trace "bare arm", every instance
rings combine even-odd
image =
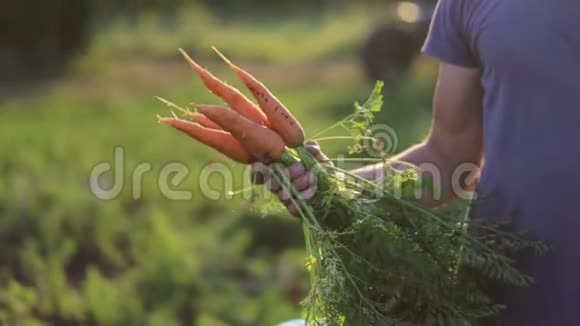
[[[479,172],[478,168],[482,162],[483,153],[482,130],[482,91],[480,83],[480,71],[476,69],[470,69],[441,63],[437,85],[434,97],[433,119],[430,133],[424,142],[412,147],[393,158],[394,161],[404,161],[420,167],[424,172],[432,174],[434,182],[442,189],[442,198],[423,198],[421,202],[427,206],[435,206],[456,197],[458,190],[469,190],[473,188]],[[384,173],[384,167],[381,163],[361,168],[353,171],[359,175],[372,180],[379,179]],[[468,176],[459,174],[460,169],[467,167],[473,172]],[[436,174],[432,173],[435,168]]]
[[[433,198],[433,196],[423,196],[421,203],[427,207],[435,206],[456,197],[458,190],[467,190],[472,189],[478,176],[483,154],[482,135],[482,92],[480,84],[480,72],[476,69],[469,69],[441,63],[440,71],[434,98],[434,105],[432,127],[429,135],[425,141],[414,146],[393,158],[392,161],[400,161],[407,162],[419,167],[426,173],[434,172],[438,175],[432,174],[434,183],[441,187],[441,198]],[[306,200],[312,199],[316,191],[315,179],[311,172],[306,171],[301,163],[288,168],[288,174],[296,188]],[[368,180],[378,180],[384,176],[384,164],[375,164],[352,171]],[[270,184],[271,188],[287,206],[291,213],[296,214],[296,209],[288,199],[288,194],[275,182]],[[462,179],[458,180],[458,167],[468,165],[470,169],[470,175],[461,175]],[[255,165],[254,170],[255,180],[261,183],[265,180],[260,176],[259,169]],[[312,150],[316,155],[324,156],[316,145]]]

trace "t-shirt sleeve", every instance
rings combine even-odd
[[[469,16],[467,3],[474,0],[439,0],[435,9],[428,35],[422,48],[422,52],[427,55],[438,59],[444,62],[451,64],[465,67],[474,68],[478,66],[478,62],[469,45],[469,39],[466,26],[467,26],[466,20]]]

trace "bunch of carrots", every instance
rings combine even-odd
[[[193,121],[182,120],[176,117],[160,118],[160,121],[177,129],[196,139],[200,142],[218,151],[235,161],[242,163],[260,162],[265,163],[279,162],[283,159],[286,147],[295,148],[303,145],[305,137],[303,128],[290,112],[265,86],[246,71],[235,65],[218,52],[252,93],[258,103],[259,107],[251,101],[238,90],[219,79],[198,64],[184,51],[180,49],[181,53],[209,90],[228,104],[230,108],[218,105],[196,105],[197,112],[186,112]]]
[[[196,105],[197,112],[190,112],[160,98],[165,103],[183,111],[190,118],[166,117],[159,120],[240,163],[261,162],[267,164],[277,162],[287,166],[300,162],[317,176],[318,192],[313,201],[306,204],[280,167],[275,167],[272,175],[288,193],[298,211],[304,230],[307,254],[307,266],[311,276],[311,289],[303,304],[308,325],[390,325],[394,326],[435,325],[478,325],[481,319],[495,316],[504,308],[490,299],[482,287],[484,281],[493,280],[519,286],[527,286],[533,280],[515,268],[511,254],[529,249],[541,255],[548,249],[545,245],[504,230],[503,225],[481,220],[466,220],[463,213],[453,210],[440,212],[425,209],[409,197],[398,195],[394,188],[414,190],[418,170],[411,168],[402,172],[385,165],[387,178],[380,182],[371,182],[337,167],[320,164],[304,146],[305,136],[303,128],[290,112],[261,82],[216,51],[233,70],[257,100],[257,106],[239,91],[217,78],[180,50],[185,59],[210,91],[224,100],[229,107],[217,105]],[[355,113],[341,121],[342,126],[353,120],[358,130],[372,121],[372,113],[378,111],[382,105],[381,87],[379,83],[365,104],[356,106]]]

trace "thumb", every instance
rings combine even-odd
[[[327,156],[323,153],[318,142],[312,141],[310,141],[304,144],[305,148],[320,162],[329,162],[329,160]]]

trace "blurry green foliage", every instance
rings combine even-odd
[[[196,190],[192,201],[170,201],[159,192],[154,172],[143,177],[143,198],[134,200],[129,186],[113,201],[101,201],[88,191],[87,180],[91,167],[104,160],[112,161],[112,147],[119,146],[126,148],[126,171],[141,161],[151,162],[154,171],[170,161],[185,162],[193,171],[179,188],[196,189],[198,172],[204,162],[221,157],[154,123],[154,112],[165,112],[165,108],[149,96],[125,99],[80,98],[72,94],[68,96],[45,96],[35,99],[6,102],[0,109],[1,128],[6,137],[0,141],[0,249],[0,324],[5,325],[233,325],[270,325],[300,316],[299,302],[308,288],[302,248],[303,243],[300,225],[286,216],[253,214],[246,200],[215,201],[205,198]],[[307,85],[287,86],[278,93],[312,132],[330,123],[341,111],[339,107],[349,108],[358,88],[355,81],[338,81],[313,90]],[[197,83],[170,92],[170,98],[212,101]],[[322,143],[331,157],[344,152],[342,144]],[[405,111],[394,107],[386,115],[404,122]],[[411,128],[401,134],[410,140],[415,129]],[[327,106],[332,95],[337,106]],[[402,105],[413,104],[401,100],[392,102]],[[243,183],[236,178],[237,188]]]
[[[325,14],[331,14],[344,7],[347,1],[313,0],[283,0],[277,1],[255,0],[69,0],[39,1],[24,0],[20,1],[1,1],[0,6],[0,67],[3,72],[0,76],[0,80],[15,81],[40,80],[49,78],[61,72],[72,58],[85,51],[87,46],[102,28],[118,25],[119,21],[133,29],[149,23],[152,18],[160,23],[162,29],[169,29],[183,26],[183,12],[190,11],[195,16],[205,16],[220,17],[220,24],[230,24],[233,20],[272,22],[276,23],[279,19],[291,16],[313,17],[318,18]],[[191,34],[191,30],[200,28],[193,19],[184,25],[189,29],[188,37],[195,36]],[[302,36],[308,34],[301,32]]]
[[[205,90],[184,64],[180,76],[173,73],[173,63],[152,61],[147,65],[133,65],[137,43],[154,55],[165,53],[176,57],[175,46],[203,47],[212,40],[238,63],[262,60],[263,69],[257,73],[302,121],[309,134],[313,134],[352,110],[352,102],[367,97],[370,86],[365,84],[352,61],[330,63],[321,59],[351,49],[357,34],[366,28],[365,15],[356,12],[324,20],[319,29],[312,29],[311,21],[297,18],[272,27],[276,33],[264,29],[263,25],[240,23],[225,27],[210,16],[197,23],[206,39],[196,39],[194,30],[178,23],[174,39],[158,20],[141,16],[135,30],[122,29],[97,35],[97,41],[79,63],[85,70],[47,88],[43,93],[20,98],[12,97],[0,102],[0,309],[0,325],[191,325],[208,326],[231,325],[270,325],[300,316],[299,302],[308,286],[304,262],[302,231],[298,223],[276,210],[264,216],[246,199],[213,200],[203,197],[198,186],[199,171],[207,162],[224,161],[220,156],[157,124],[154,115],[168,111],[152,97],[158,94],[184,106],[191,101],[212,103],[219,102]],[[431,81],[401,81],[401,87],[387,94],[385,108],[377,120],[398,128],[402,146],[418,139],[426,131]],[[101,161],[112,162],[114,147],[125,148],[125,182],[129,185],[133,168],[142,162],[149,162],[153,170],[143,176],[142,197],[133,199],[133,186],[126,186],[115,200],[105,201],[96,198],[88,189],[89,171]],[[192,171],[177,189],[194,191],[190,201],[170,201],[159,190],[157,177],[161,168],[169,162],[183,162]],[[322,147],[333,157],[342,156],[348,143],[323,142]],[[236,189],[243,187],[242,167],[232,165]],[[238,86],[222,65],[215,72]],[[264,59],[278,63],[272,66],[263,64]],[[300,51],[290,52],[301,41]],[[265,49],[256,48],[255,44],[269,45]],[[341,22],[340,17],[355,17]],[[311,29],[310,37],[303,37]]]
[[[198,0],[217,15],[226,18],[237,18],[250,17],[266,19],[279,17],[288,15],[289,13],[296,14],[320,14],[326,11],[333,10],[345,5],[346,0],[280,0],[276,1],[260,0]],[[267,17],[255,17],[259,15]]]
[[[124,18],[115,19],[104,27],[94,38],[89,51],[89,59],[101,60],[105,58],[112,60],[146,57],[162,58],[170,60],[179,59],[175,49],[179,47],[186,49],[196,58],[204,57],[208,59],[219,60],[209,48],[214,45],[229,56],[243,57],[248,60],[263,62],[291,63],[321,60],[335,60],[358,57],[358,52],[365,37],[376,21],[381,19],[383,13],[378,10],[354,5],[349,10],[335,11],[320,15],[289,15],[272,19],[265,19],[259,15],[243,16],[249,19],[234,20],[219,18],[206,9],[186,6],[169,19],[165,16],[151,13],[139,16],[139,19],[132,22]]]
[[[39,324],[72,325],[218,325],[217,321],[229,325],[268,325],[300,315],[298,303],[307,287],[304,276],[302,255],[288,255],[302,247],[301,229],[296,221],[274,214],[261,219],[261,214],[251,213],[246,200],[215,201],[202,197],[197,182],[200,169],[207,161],[222,160],[220,156],[157,124],[154,114],[168,111],[147,92],[127,97],[103,94],[96,96],[77,94],[79,88],[70,89],[43,96],[8,100],[0,106],[0,128],[5,136],[0,141],[0,314],[1,325],[33,325],[33,320]],[[87,189],[90,169],[101,161],[112,161],[113,150],[117,145],[125,149],[125,187],[118,197],[110,201],[99,200]],[[156,176],[163,165],[174,161],[186,163],[192,171],[179,189],[193,189],[193,199],[187,202],[169,201],[159,190]],[[305,108],[301,116],[318,107],[334,90],[318,90],[318,98],[303,87],[278,93],[286,100],[291,92],[295,94],[288,105]],[[159,93],[184,104],[192,100],[215,101],[197,82]],[[131,171],[139,162],[150,162],[154,171],[143,177],[143,196],[139,200],[132,199]],[[241,167],[234,166],[234,187],[242,187]],[[318,118],[307,124],[311,128],[327,120]]]

